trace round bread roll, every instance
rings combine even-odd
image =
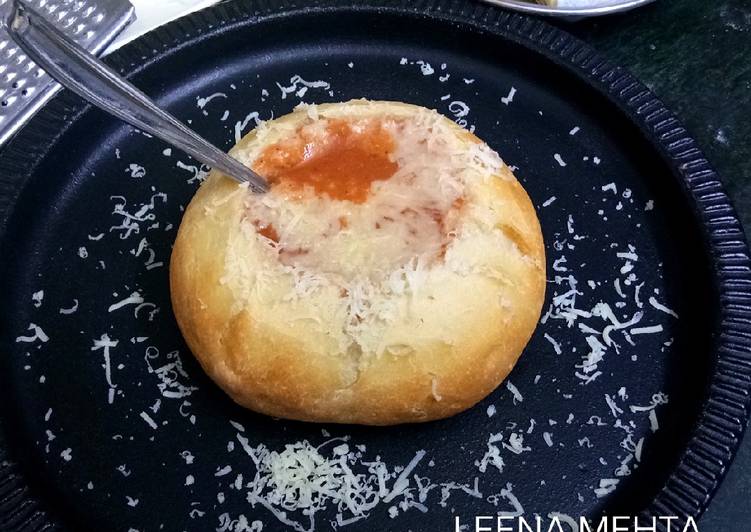
[[[404,103],[359,100],[336,104],[300,105],[293,113],[259,125],[233,148],[231,154],[269,179],[271,187],[267,194],[255,194],[218,172],[209,174],[186,210],[173,251],[170,270],[173,309],[186,342],[207,373],[240,405],[273,416],[306,421],[384,425],[444,418],[471,407],[497,387],[512,369],[538,322],[545,289],[544,246],[536,212],[525,191],[499,156],[478,138],[435,111]]]

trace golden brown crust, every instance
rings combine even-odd
[[[494,250],[479,250],[496,255],[496,276],[443,274],[410,302],[410,310],[389,329],[390,337],[409,339],[404,352],[365,357],[354,348],[342,353],[333,330],[334,312],[326,313],[327,298],[283,303],[273,279],[266,288],[265,299],[250,294],[242,274],[227,267],[230,253],[246,258],[248,271],[253,271],[255,252],[251,241],[242,235],[241,224],[246,191],[218,173],[212,173],[196,194],[185,213],[173,251],[170,269],[172,302],[177,321],[190,348],[208,375],[242,406],[274,416],[308,421],[384,425],[444,418],[471,407],[498,386],[510,372],[534,330],[540,314],[545,290],[544,247],[536,211],[524,190],[505,166],[500,177],[493,177],[477,188],[480,201],[499,206],[496,227],[513,246],[505,255]],[[319,112],[409,113],[421,108],[390,102],[357,102],[319,107]],[[278,123],[295,123],[305,111],[298,111],[268,124],[267,138],[274,139],[273,130]],[[305,315],[306,305],[314,305],[324,324],[292,317]],[[456,127],[457,137],[467,146],[481,141],[470,133]],[[235,148],[236,154],[258,142],[254,131]]]

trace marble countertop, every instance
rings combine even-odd
[[[751,80],[751,4],[746,0],[659,0],[653,4],[624,14],[575,22],[550,21],[588,42],[615,62],[629,69],[658,95],[682,119],[722,178],[748,232],[751,227]],[[700,523],[701,532],[739,532],[747,530],[751,519],[751,437],[747,437],[721,488]],[[211,4],[217,0],[132,0],[140,19],[113,44],[113,49],[167,20]]]

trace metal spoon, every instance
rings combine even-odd
[[[268,190],[268,184],[264,178],[201,137],[170,114],[157,107],[153,101],[107,66],[67,37],[25,2],[14,0],[7,22],[7,30],[19,47],[40,67],[62,85],[101,109],[142,130],[184,151],[196,159],[222,172],[241,183],[247,182],[254,192],[264,192]]]

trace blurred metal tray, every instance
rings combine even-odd
[[[59,90],[60,86],[29,60],[10,38],[4,26],[4,21],[7,15],[9,0],[0,0],[0,12],[3,22],[0,32],[0,145],[4,144],[42,106]],[[134,9],[128,0],[29,0],[29,3],[55,23],[82,45],[95,54],[100,54],[107,46],[134,18]]]
[[[538,3],[533,0],[482,0],[488,3],[507,8],[531,14],[566,18],[572,20],[594,16],[607,15],[627,11],[653,2],[656,0],[593,0],[578,2],[560,2]]]

